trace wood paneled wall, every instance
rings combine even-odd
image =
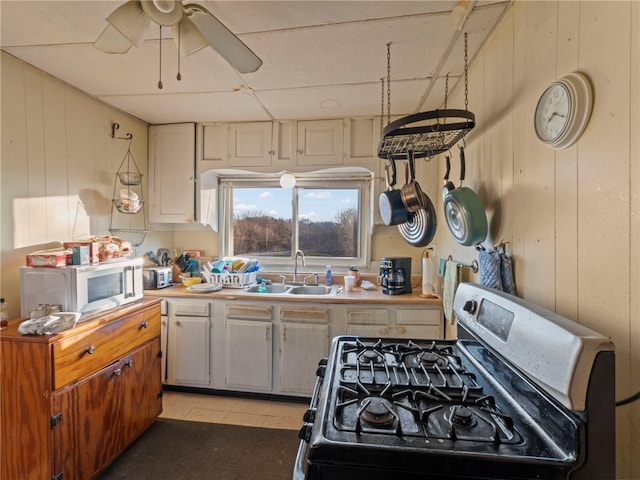
[[[491,228],[486,248],[505,240],[514,258],[518,294],[612,338],[616,345],[616,374],[617,398],[626,398],[640,389],[640,153],[640,2],[516,1],[469,68],[469,109],[476,114],[477,126],[467,138],[467,186],[477,190],[486,208]],[[565,150],[553,151],[538,141],[533,128],[533,113],[540,94],[553,80],[578,69],[591,77],[596,98],[590,123],[579,141]],[[618,478],[640,478],[640,402],[617,409]],[[468,263],[478,256],[474,248],[457,246],[442,220],[435,240],[439,257],[451,256]],[[464,88],[459,82],[449,100],[449,106],[464,105]],[[444,173],[442,158],[432,168],[431,174],[441,179]],[[457,162],[453,162],[452,177],[458,178]],[[477,276],[465,274],[465,280],[478,280]],[[442,200],[438,200],[437,212],[442,212]]]

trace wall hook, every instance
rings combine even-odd
[[[112,138],[117,139],[124,139],[131,140],[134,136],[130,133],[126,133],[124,137],[117,137],[116,135],[116,131],[120,128],[119,124],[114,122],[113,124],[112,122]]]

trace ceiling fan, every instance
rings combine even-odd
[[[106,53],[121,54],[125,53],[134,45],[138,48],[142,43],[145,32],[152,21],[162,27],[170,27],[181,56],[188,56],[210,45],[240,73],[254,73],[262,64],[262,60],[233,33],[204,7],[195,3],[184,4],[179,0],[129,0],[111,13],[107,18],[108,25],[94,44],[95,48]]]

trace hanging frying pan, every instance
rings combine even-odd
[[[392,188],[395,183],[396,175],[395,163],[392,159],[389,164],[385,164],[385,177],[387,184],[387,190],[381,193],[379,199],[379,209],[382,220],[387,225],[397,225],[406,222],[410,216],[410,212],[406,210],[402,200],[402,194],[401,190]],[[392,178],[390,182],[389,178],[389,170],[390,166],[392,170]]]
[[[402,201],[406,209],[410,212],[415,212],[424,207],[423,200],[423,193],[419,184],[415,179],[415,162],[413,150],[409,150],[408,153],[407,163],[405,165],[405,184],[401,189],[401,195]]]
[[[449,181],[444,188],[444,213],[447,224],[450,231],[458,243],[465,246],[477,245],[481,243],[486,239],[488,231],[488,227],[485,210],[477,194],[471,189],[467,187],[463,187],[462,183],[465,177],[465,162],[464,147],[460,147],[460,186],[452,189]],[[448,174],[448,168],[444,179],[447,180]]]
[[[399,231],[407,243],[416,247],[424,247],[431,243],[435,235],[437,226],[435,209],[431,200],[427,195],[421,192],[421,203],[425,206],[411,213],[409,218],[405,223],[398,225]]]

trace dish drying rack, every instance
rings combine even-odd
[[[127,133],[125,137],[117,137],[116,132],[119,126],[116,122],[112,126],[112,138],[129,140],[129,144],[126,152],[115,175],[109,231],[112,235],[130,243],[134,247],[140,246],[144,241],[148,232],[144,208],[145,201],[143,196],[142,175],[131,152],[131,141],[134,135]],[[141,214],[142,220],[133,221],[131,216]],[[132,228],[133,223],[138,227],[142,228]],[[120,194],[117,193],[120,188]]]
[[[388,124],[383,130],[377,153],[379,158],[391,160],[407,160],[408,151],[413,151],[414,158],[430,158],[449,150],[459,142],[469,131],[475,127],[475,115],[468,110],[456,109],[443,109],[418,113],[401,118]]]

